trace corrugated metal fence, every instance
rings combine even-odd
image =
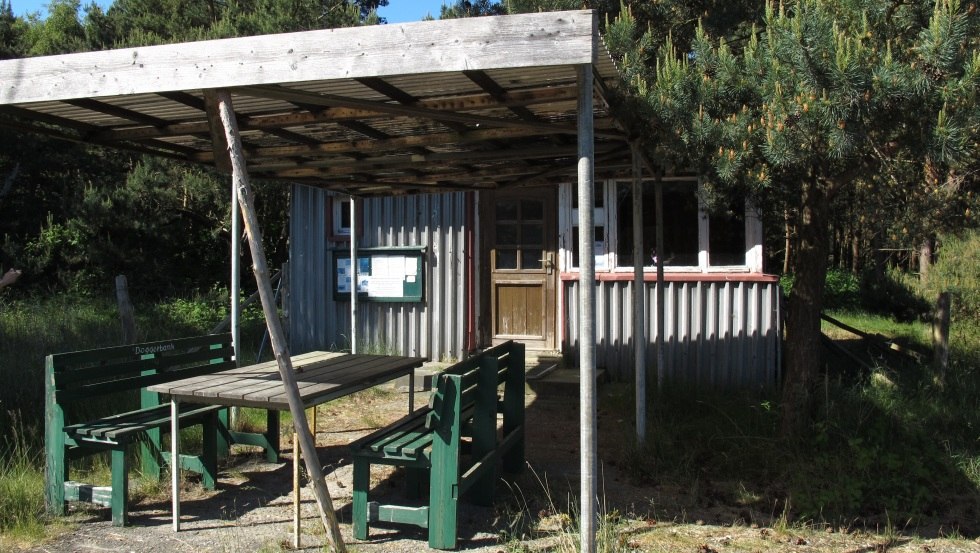
[[[358,302],[358,334],[359,351],[379,351],[426,357],[436,360],[448,357],[462,358],[465,346],[466,324],[466,266],[465,249],[466,193],[448,193],[364,200],[358,247],[426,246],[424,302],[386,303]],[[290,223],[290,284],[289,317],[290,349],[295,353],[319,349],[350,348],[350,302],[334,300],[333,249],[349,250],[349,242],[328,242],[327,193],[323,190],[294,184]]]
[[[779,374],[779,325],[778,284],[766,282],[667,282],[665,290],[665,380],[709,387],[760,387],[776,385]],[[635,285],[630,281],[604,281],[596,284],[596,366],[606,368],[614,379],[630,379],[634,368],[632,300]],[[565,342],[562,347],[565,355],[578,359],[578,345],[574,338],[578,332],[578,281],[565,282]],[[656,283],[647,283],[648,344],[646,354],[652,379],[656,373]]]

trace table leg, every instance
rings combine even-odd
[[[180,470],[179,447],[179,406],[176,399],[171,399],[171,464],[172,486],[172,513],[173,519],[172,523],[174,532],[179,532],[180,516],[179,480]]]
[[[301,549],[300,525],[301,511],[300,472],[300,447],[297,433],[293,433],[293,477],[294,499],[294,530],[293,549]]]

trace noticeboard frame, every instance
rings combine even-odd
[[[368,291],[358,291],[357,296],[357,302],[419,303],[425,301],[425,262],[426,246],[398,246],[396,247],[379,247],[357,248],[357,255],[358,267],[368,267],[372,278],[379,258],[405,258],[406,262],[414,265],[414,281],[408,281],[409,275],[403,275],[402,295],[373,295]],[[331,272],[333,299],[338,302],[350,301],[350,289],[341,289],[341,281],[339,270],[345,260],[349,268],[350,249],[333,249]]]

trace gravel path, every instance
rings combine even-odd
[[[293,537],[292,454],[289,437],[283,436],[284,463],[270,465],[255,453],[246,452],[233,455],[228,465],[221,467],[217,491],[207,492],[194,482],[185,483],[181,496],[182,530],[175,534],[171,528],[169,489],[165,482],[160,493],[130,507],[130,525],[124,528],[111,527],[106,509],[73,504],[70,529],[59,537],[31,550],[38,552],[184,552],[188,553],[291,550]],[[337,511],[345,541],[355,551],[414,552],[427,551],[425,530],[404,526],[372,527],[369,541],[359,542],[351,538],[350,509],[352,494],[352,472],[346,445],[375,428],[403,416],[407,397],[402,393],[369,391],[320,408],[317,418],[317,444],[334,507]],[[507,490],[498,488],[498,493],[512,496],[491,509],[460,502],[460,549],[470,551],[502,551],[498,532],[505,530],[517,497]],[[302,550],[319,551],[326,542],[311,487],[304,486],[301,498]],[[372,467],[372,499],[400,496],[402,479],[385,467]],[[563,464],[578,465],[576,447],[559,447],[551,453],[572,462],[558,462],[554,475],[564,473]],[[539,443],[545,451],[555,444],[550,435],[544,441],[531,433],[527,444]],[[557,411],[568,410],[563,400],[555,405]]]
[[[703,553],[746,552],[828,553],[832,552],[865,553],[879,551],[929,553],[980,553],[980,540],[921,539],[801,528],[775,529],[773,515],[694,496],[712,497],[711,483],[704,482],[700,491],[637,483],[620,471],[622,450],[630,423],[599,411],[600,492],[605,512],[621,514],[617,550]],[[66,531],[29,552],[146,552],[150,553],[275,552],[292,550],[292,455],[289,438],[283,436],[284,464],[268,464],[257,454],[239,450],[221,470],[217,491],[205,492],[194,482],[186,483],[181,495],[182,531],[175,534],[170,527],[169,486],[162,484],[159,492],[131,506],[129,527],[112,528],[106,508],[74,511]],[[479,507],[461,500],[459,518],[460,550],[482,552],[554,550],[555,540],[574,536],[576,532],[555,533],[567,520],[578,491],[578,411],[576,390],[528,391],[526,454],[530,467],[508,485],[499,485],[494,507]],[[352,474],[347,445],[355,439],[402,416],[407,403],[404,393],[369,391],[321,407],[317,419],[317,449],[346,544],[354,552],[416,553],[429,551],[425,530],[406,526],[372,527],[369,540],[361,542],[351,539],[350,514]],[[302,491],[302,551],[321,551],[326,541],[310,487]],[[383,468],[372,468],[372,499],[401,497],[404,478]]]

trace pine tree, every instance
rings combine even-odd
[[[21,50],[22,44],[21,44],[24,27],[22,21],[15,17],[13,11],[12,6],[9,0],[0,0],[0,59],[7,59],[19,57],[22,53]]]
[[[762,27],[736,48],[712,36],[700,25],[689,49],[680,50],[669,40],[662,49],[653,72],[635,77],[636,90],[646,99],[657,121],[653,135],[678,162],[706,173],[710,184],[721,189],[739,188],[755,196],[757,205],[795,212],[799,251],[793,269],[796,277],[789,303],[783,410],[784,431],[794,431],[804,419],[820,358],[819,319],[830,246],[829,224],[839,201],[857,189],[896,186],[911,192],[938,163],[948,170],[976,163],[977,61],[975,7],[962,7],[957,0],[939,0],[931,17],[922,18],[922,3],[902,4],[870,0],[800,0],[788,8],[769,3]],[[895,159],[916,159],[922,172],[894,170]]]

